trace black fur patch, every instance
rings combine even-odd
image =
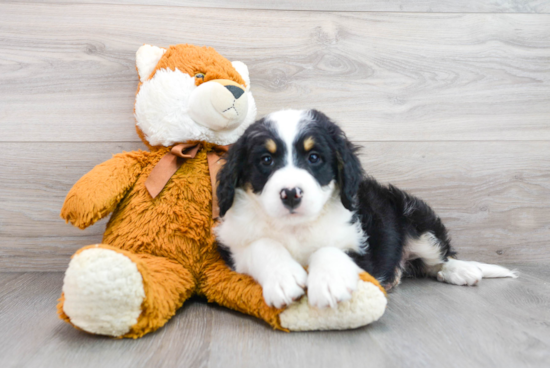
[[[346,209],[352,210],[359,185],[364,176],[363,170],[357,155],[359,147],[351,143],[347,138],[344,132],[332,121],[324,114],[316,110],[311,110],[312,122],[310,122],[302,129],[295,145],[295,149],[296,155],[295,160],[298,166],[307,170],[314,176],[321,185],[327,185],[330,181],[335,180],[338,184],[342,203]],[[307,165],[307,158],[312,153],[319,153],[323,159],[324,165]],[[303,141],[308,137],[313,137],[316,142],[312,150],[305,152]]]
[[[230,268],[234,270],[235,268],[234,261],[232,257],[232,254],[229,248],[218,242],[217,245],[217,249],[221,257]]]
[[[367,255],[350,254],[359,266],[365,269],[376,278],[390,284],[394,281],[397,269],[402,260],[405,242],[407,238],[417,238],[427,232],[433,233],[439,241],[441,255],[444,260],[455,254],[451,247],[447,231],[441,220],[425,202],[391,185],[383,186],[372,178],[367,178],[361,183],[358,193],[358,199],[357,214],[361,221],[363,230],[368,234],[368,250]],[[424,265],[420,259],[406,264],[406,276],[424,276]]]
[[[249,184],[255,193],[261,192],[269,178],[276,170],[284,166],[285,158],[287,151],[284,143],[266,119],[261,119],[248,127],[244,133],[231,148],[226,157],[226,163],[218,174],[219,185],[217,189],[217,193],[220,209],[220,215],[223,217],[227,211],[231,208],[234,198],[236,188]],[[277,149],[275,153],[270,153],[265,144],[269,138],[277,144]],[[261,158],[268,155],[272,160],[272,165],[263,165]]]

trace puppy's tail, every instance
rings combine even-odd
[[[504,267],[498,265],[488,264],[472,261],[469,262],[476,266],[481,270],[483,274],[483,278],[502,278],[507,277],[516,278],[519,276],[519,272],[516,270],[510,270]]]

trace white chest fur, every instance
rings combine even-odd
[[[320,248],[327,247],[335,247],[345,251],[349,250],[357,252],[361,252],[366,237],[358,221],[352,222],[353,214],[343,206],[339,198],[335,196],[329,200],[317,218],[311,221],[300,222],[292,217],[281,219],[271,218],[263,211],[254,194],[238,189],[236,193],[234,204],[224,217],[224,221],[218,226],[216,230],[219,241],[234,252],[238,252],[244,249],[257,240],[266,238],[276,241],[284,246],[295,260],[303,266],[307,266],[311,255]]]

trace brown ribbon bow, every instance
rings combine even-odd
[[[202,146],[199,142],[195,144],[180,144],[173,147],[155,166],[145,181],[145,185],[151,196],[155,199],[170,179],[186,160],[194,158]],[[212,151],[207,153],[207,158],[212,188],[212,215],[215,220],[219,217],[219,209],[216,191],[217,185],[217,174],[225,162],[220,158],[228,150],[230,146],[214,146]]]

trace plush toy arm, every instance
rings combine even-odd
[[[113,211],[118,204],[135,183],[142,169],[141,160],[148,152],[134,151],[115,155],[110,160],[98,165],[80,179],[71,189],[67,195],[61,211],[61,217],[75,226],[83,229],[93,224]]]

